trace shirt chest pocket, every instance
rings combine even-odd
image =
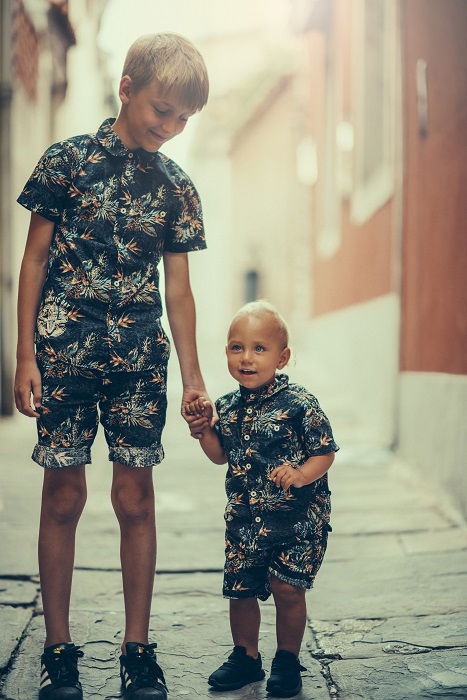
[[[244,428],[244,439],[247,437],[245,433],[249,433],[251,437],[251,441],[259,443],[263,449],[265,449],[271,454],[278,452],[284,453],[290,446],[294,442],[295,434],[289,421],[274,420],[260,415],[252,422],[250,428]]]
[[[87,180],[81,181],[78,179],[76,183],[72,183],[69,192],[71,213],[75,220],[83,222],[86,226],[98,223],[114,222],[119,209],[119,204],[116,191],[112,181],[105,183],[102,181],[91,183]]]

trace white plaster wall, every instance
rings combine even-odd
[[[397,294],[390,294],[318,317],[305,327],[293,324],[291,328],[291,342],[295,357],[295,364],[291,363],[289,373],[291,378],[306,385],[316,395],[332,422],[337,441],[369,444],[387,447],[393,444],[395,432],[395,410],[397,399],[399,356],[399,299]]]
[[[400,376],[400,387],[398,421],[398,453],[415,467],[424,480],[437,487],[437,496],[452,503],[466,519],[467,512],[467,376],[438,373],[412,372],[403,372]]]

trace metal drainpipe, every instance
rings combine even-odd
[[[13,376],[14,306],[12,297],[11,240],[12,233],[11,226],[11,216],[10,177],[11,169],[10,132],[10,123],[12,92],[11,59],[12,0],[3,0],[0,4],[0,28],[1,50],[0,61],[0,415],[10,415],[13,411]]]

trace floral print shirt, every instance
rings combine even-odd
[[[330,453],[339,449],[334,441],[330,424],[316,398],[303,387],[293,383],[289,384],[287,374],[277,374],[273,383],[254,391],[241,387],[217,400],[216,407],[219,415],[218,432],[224,450],[228,458],[228,469],[226,477],[226,489],[228,500],[225,512],[228,540],[241,542],[250,550],[273,546],[308,538],[311,533],[330,522],[330,494],[327,474],[305,487],[284,490],[267,478],[275,467],[287,463],[298,468],[310,457]]]
[[[193,183],[175,162],[161,153],[127,149],[112,128],[114,119],[106,119],[96,133],[73,137],[51,146],[42,156],[17,201],[30,210],[56,223],[49,253],[48,268],[37,319],[35,340],[38,359],[50,374],[63,372],[63,366],[72,367],[76,373],[152,370],[158,367],[167,355],[168,341],[160,326],[162,308],[159,286],[158,264],[164,252],[182,253],[206,248],[200,200]]]

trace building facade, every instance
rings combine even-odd
[[[13,383],[16,336],[15,312],[18,274],[27,234],[29,214],[14,202],[41,154],[51,144],[68,136],[94,130],[108,113],[115,111],[109,80],[106,73],[105,58],[97,48],[97,37],[101,17],[107,0],[5,0],[1,3],[0,26],[2,51],[0,84],[1,104],[0,138],[1,148],[0,183],[0,256],[1,260],[0,299],[1,322],[0,331],[0,386],[1,414],[13,412]]]

